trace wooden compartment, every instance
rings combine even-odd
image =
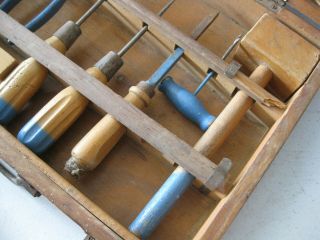
[[[132,10],[137,6],[135,1],[110,0],[95,12],[82,27],[82,35],[62,59],[70,67],[73,62],[85,69],[91,66],[109,51],[119,50],[133,35],[142,22],[149,24],[150,29],[124,57],[124,64],[107,85],[115,93],[123,97],[127,94],[129,88],[142,80],[147,80],[172,51],[176,44],[186,49],[185,56],[169,73],[178,83],[191,91],[197,87],[207,70],[211,68],[219,73],[218,81],[212,80],[198,96],[210,113],[218,116],[232,97],[236,87],[250,94],[257,102],[225,142],[208,160],[218,165],[224,156],[232,160],[233,166],[224,185],[216,191],[206,195],[200,192],[196,183],[181,197],[149,239],[219,239],[233,219],[287,138],[319,87],[320,68],[316,60],[304,83],[295,90],[287,101],[280,100],[276,106],[271,106],[274,101],[263,105],[263,100],[273,95],[262,91],[254,85],[247,85],[246,78],[226,79],[223,73],[226,63],[216,61],[239,34],[246,34],[267,10],[255,1],[221,1],[215,0],[187,1],[177,0],[163,16],[158,26],[153,20],[155,15]],[[145,112],[146,116],[138,111],[139,119],[124,120],[125,114],[113,115],[130,129],[127,133],[96,169],[78,178],[73,177],[64,170],[65,161],[69,159],[71,149],[102,117],[107,108],[120,113],[106,99],[119,103],[118,98],[93,84],[85,91],[86,85],[81,88],[81,81],[87,82],[92,79],[85,77],[76,81],[64,65],[55,63],[60,59],[51,59],[54,64],[48,64],[47,56],[54,56],[49,46],[27,43],[35,37],[31,34],[22,39],[24,33],[20,28],[14,33],[3,27],[13,22],[0,13],[0,34],[4,37],[0,46],[22,61],[26,56],[6,43],[5,38],[9,38],[24,52],[48,68],[51,72],[44,85],[23,110],[9,125],[0,128],[0,158],[4,160],[35,188],[80,225],[90,235],[97,239],[137,239],[127,228],[143,207],[175,168],[174,161],[183,166],[193,159],[192,170],[196,160],[206,163],[207,159],[194,155],[185,160],[179,154],[189,153],[191,148],[203,134],[198,127],[183,117],[158,90]],[[19,129],[70,81],[79,92],[94,101],[65,134],[43,155],[37,156],[19,142],[15,137]],[[77,19],[94,1],[69,0],[52,20],[36,33],[42,40],[50,37],[53,32],[66,21]],[[287,25],[296,33],[315,49],[320,48],[319,32],[284,10],[272,16]],[[31,18],[23,12],[33,13],[48,2],[40,0],[22,1],[9,15],[22,23]],[[189,36],[196,25],[207,15],[217,16],[215,20],[198,40],[201,49],[193,48]],[[155,14],[167,1],[139,1],[137,1]],[[310,1],[306,1],[304,9],[308,10],[309,15],[319,20],[318,8]],[[140,126],[155,126],[157,130],[149,129],[151,134],[160,131],[163,135],[153,137]],[[197,178],[204,183],[209,171],[202,176],[200,167],[195,172]],[[174,41],[182,31],[185,35],[178,41]],[[167,20],[171,27],[159,30],[161,26],[167,26]],[[135,107],[122,105],[131,111]],[[291,2],[299,7],[299,0]],[[44,48],[49,50],[42,52],[35,51]],[[205,60],[196,57],[202,54]],[[168,146],[173,141],[174,147]],[[182,148],[175,150],[176,145]]]

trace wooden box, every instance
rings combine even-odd
[[[197,180],[181,197],[152,234],[150,239],[220,239],[288,137],[319,87],[320,69],[319,62],[320,32],[285,9],[275,14],[253,0],[198,0],[177,0],[160,19],[156,14],[167,1],[111,0],[105,3],[81,26],[82,34],[65,56],[59,53],[39,39],[46,39],[67,20],[76,20],[95,1],[85,0],[71,0],[66,2],[58,14],[34,35],[4,14],[0,12],[0,32],[2,39],[0,46],[20,61],[30,56],[49,69],[50,73],[44,84],[12,122],[0,128],[0,157],[37,191],[44,195],[95,239],[139,239],[127,229],[128,227],[148,201],[178,164],[192,174]],[[148,107],[142,111],[121,99],[128,93],[128,89],[142,80],[147,80],[177,46],[184,49],[183,57],[168,74],[190,91],[194,91],[209,69],[218,72],[218,79],[210,81],[198,96],[210,113],[218,117],[236,93],[240,91],[254,100],[254,104],[224,142],[214,153],[205,156],[191,148],[203,134],[197,126],[184,118],[170,103],[162,93],[157,90]],[[63,88],[70,85],[91,101],[88,108],[70,128],[49,150],[38,156],[17,140],[16,135],[23,125]],[[76,178],[64,170],[65,162],[69,159],[72,148],[102,117],[107,111],[129,130],[96,169]],[[120,49],[143,24],[148,24],[149,30],[123,58],[124,65],[105,86],[82,70],[90,67],[108,52]],[[24,13],[34,13],[48,2],[43,0],[21,2],[9,15],[22,24],[31,18]],[[265,89],[247,78],[259,64],[267,64],[273,73],[272,83]],[[265,38],[273,44],[275,37],[262,38],[263,34],[270,35],[274,26],[278,27],[279,39],[293,46],[298,43],[300,48],[293,49],[295,60],[285,47],[278,47],[279,55],[270,44],[261,44]],[[215,172],[223,158],[232,159],[232,167],[221,185],[214,190]],[[291,0],[292,4],[319,22],[319,7],[311,1]],[[191,39],[190,35],[199,22],[206,16],[211,16],[215,19],[197,41]],[[226,49],[240,33],[245,35],[237,50],[224,62],[220,58]],[[233,58],[242,64],[242,68],[233,75],[228,72]],[[203,186],[214,191],[204,193]],[[16,46],[8,45],[6,39],[12,41]],[[269,32],[262,30],[270,23]],[[272,49],[267,49],[268,53],[263,52],[266,45]],[[288,84],[289,78],[293,85]]]

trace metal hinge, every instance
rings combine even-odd
[[[15,171],[11,166],[7,164],[4,160],[0,159],[0,172],[6,177],[13,183],[16,185],[21,186],[27,190],[32,196],[37,197],[41,196],[40,192],[38,191],[32,186]]]
[[[271,11],[277,13],[283,8],[285,8],[289,11],[297,16],[315,28],[319,30],[320,30],[320,24],[310,17],[299,10],[297,9],[288,2],[288,0],[256,0],[256,1]]]
[[[95,240],[92,236],[88,235],[87,235],[84,240]]]
[[[232,61],[227,67],[225,71],[225,75],[229,78],[234,78],[242,66],[241,64],[234,60],[232,60]]]
[[[286,2],[287,1],[281,0],[256,0],[256,1],[264,6],[271,11],[277,13],[285,6]]]

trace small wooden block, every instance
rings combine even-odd
[[[7,75],[12,71],[17,64],[17,62],[15,58],[14,58],[7,52],[1,48],[0,49],[0,81],[4,80]]]
[[[269,86],[270,90],[282,100],[287,100],[305,81],[318,61],[319,60],[320,50],[307,41],[295,32],[268,14],[264,14],[250,31],[246,35],[241,42],[240,46],[236,54],[236,59],[242,63],[249,71],[253,71],[259,64],[266,63],[275,75]]]

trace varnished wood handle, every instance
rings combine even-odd
[[[18,65],[18,66],[0,85],[0,123],[4,124],[9,122],[22,108],[40,88],[47,76],[48,70],[44,66],[39,63],[33,58],[29,58],[24,61]],[[53,36],[49,38],[46,42],[59,51],[63,53],[67,50],[64,45],[58,38]]]
[[[237,126],[248,110],[253,104],[254,100],[246,95],[243,91],[238,91],[232,99],[223,110],[197,143],[195,146],[196,150],[209,157],[222,145],[227,138]],[[250,79],[261,86],[265,87],[272,77],[272,73],[270,69],[266,66],[260,64],[251,75]]]
[[[117,143],[124,134],[126,132],[126,128],[110,115],[108,114],[97,123],[81,140],[72,150],[71,157],[68,161],[66,165],[66,169],[74,175],[78,175],[79,171],[84,171],[93,170],[107,155]],[[138,108],[141,109],[147,106],[151,98],[143,91],[139,87],[134,86],[129,89],[129,92],[125,98],[125,100],[129,102]]]
[[[35,153],[40,154],[47,150],[79,117],[85,109],[89,101],[72,87],[70,86],[61,91],[53,98],[30,120],[27,123],[19,132],[18,139],[27,146]],[[106,76],[96,67],[92,67],[87,70],[88,73],[103,83],[107,82]]]

